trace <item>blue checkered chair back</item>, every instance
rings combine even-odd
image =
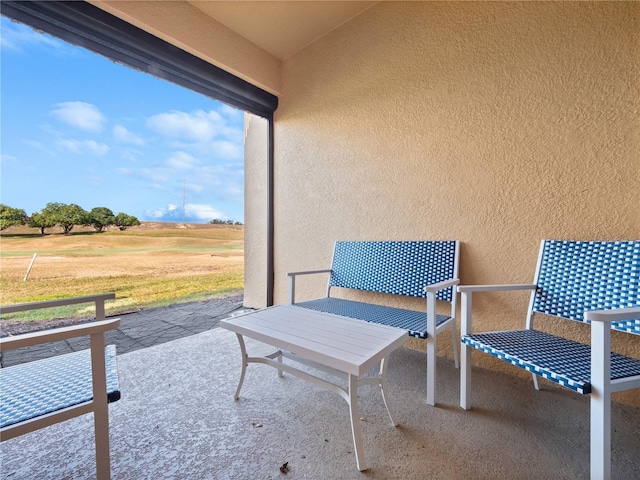
[[[426,298],[424,286],[438,282],[457,278],[457,241],[337,241],[335,246],[329,282],[329,287],[339,287]],[[437,299],[451,302],[454,295],[453,287],[439,291],[436,295]]]
[[[535,284],[537,285],[531,311],[583,322],[585,311],[632,307],[640,307],[640,241],[555,241],[547,240],[543,242]],[[611,328],[640,334],[640,319],[614,323]]]

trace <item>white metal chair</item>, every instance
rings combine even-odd
[[[76,352],[12,366],[0,369],[0,438],[4,441],[93,411],[94,418],[97,479],[110,479],[109,425],[108,403],[121,399],[117,371],[115,346],[106,344],[106,332],[120,326],[120,319],[109,319],[20,335],[0,339],[0,352],[83,336],[90,336],[90,348]],[[6,307],[0,307],[0,313],[29,310],[35,308],[46,308],[62,304],[83,303],[93,301],[98,305],[98,316],[104,317],[104,298],[114,298],[113,294],[104,295],[52,301]]]
[[[611,477],[611,393],[640,387],[640,360],[627,357],[611,352],[611,329],[640,336],[640,241],[558,241],[544,240],[541,246],[534,283],[522,285],[488,285],[460,286],[462,308],[461,337],[462,346],[460,406],[465,409],[471,408],[471,351],[477,349],[533,373],[535,389],[538,388],[537,375],[582,394],[590,394],[591,412],[591,478],[606,479]],[[530,290],[531,296],[526,321],[526,329],[478,333],[472,333],[472,293],[502,291],[506,290]],[[564,319],[591,324],[591,344],[587,345],[534,329],[534,317],[537,313]]]

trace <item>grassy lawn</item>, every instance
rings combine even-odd
[[[65,236],[57,231],[41,236],[36,230],[22,227],[4,230],[0,236],[0,304],[5,305],[100,293],[116,292],[116,300],[106,302],[107,315],[115,315],[151,307],[204,299],[242,292],[244,284],[244,228],[240,226],[191,224],[181,228],[178,224],[144,223],[140,226],[123,231],[116,230],[100,233],[84,228]],[[6,320],[36,320],[57,318],[92,317],[94,313],[91,305],[81,305],[2,316]],[[26,281],[23,280],[35,252],[35,261]]]

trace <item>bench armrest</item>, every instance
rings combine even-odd
[[[117,328],[120,324],[120,318],[85,323],[66,327],[57,328],[8,337],[0,338],[0,351],[4,351],[51,342],[63,340],[76,337],[99,334]]]
[[[443,281],[428,285],[424,287],[425,292],[430,293],[434,293],[440,290],[451,287],[455,285],[459,284],[459,279],[456,278],[444,281]]]
[[[319,273],[329,273],[332,271],[329,269],[320,269],[322,270],[318,270],[300,271],[289,272],[286,274],[290,277],[294,277],[298,275],[318,274]]]
[[[536,288],[536,285],[532,284],[497,284],[495,285],[462,285],[457,287],[457,291],[461,293],[483,292],[490,291],[503,291],[526,290],[532,290]]]
[[[288,272],[287,275],[289,278],[289,303],[290,305],[295,303],[295,280],[296,276],[301,275],[305,275],[325,273],[330,273],[333,271],[330,269],[321,269],[319,270],[297,271],[292,272]]]
[[[488,292],[507,291],[530,290],[534,290],[537,286],[533,284],[498,284],[496,285],[466,285],[458,286],[457,289],[461,294],[461,335],[463,336],[472,333],[472,296],[473,292]]]
[[[597,310],[585,312],[584,317],[587,321],[609,322],[640,319],[640,308],[636,307],[631,308],[622,308],[606,310]]]
[[[96,311],[96,320],[104,320],[105,316],[105,301],[115,299],[115,293],[110,293],[100,294],[78,297],[65,298],[59,299],[4,306],[0,306],[0,315],[39,309],[51,308],[61,306],[85,303],[94,303]]]

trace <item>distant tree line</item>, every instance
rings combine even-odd
[[[210,224],[223,225],[243,225],[240,221],[226,220],[218,219],[214,219],[209,222]]]
[[[96,231],[101,232],[108,226],[116,226],[123,231],[132,226],[141,225],[136,217],[121,212],[116,215],[109,209],[105,207],[96,207],[88,212],[75,204],[66,204],[50,202],[39,212],[35,212],[30,216],[26,215],[25,210],[11,207],[0,203],[0,231],[13,226],[27,225],[32,228],[38,228],[43,236],[46,228],[60,226],[65,234],[69,234],[74,226],[93,226]]]

